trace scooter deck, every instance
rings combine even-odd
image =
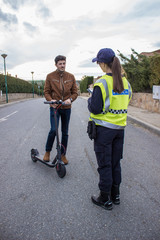
[[[52,162],[54,161],[51,161],[47,162],[43,160],[43,155],[36,155],[35,158],[36,160],[41,162],[46,165],[50,167],[55,167],[56,165],[56,164]]]

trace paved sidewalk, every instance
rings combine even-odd
[[[160,136],[160,114],[158,113],[149,112],[149,111],[129,105],[128,112],[128,120],[130,120],[130,121],[140,125],[149,130],[155,133]]]

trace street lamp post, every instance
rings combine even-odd
[[[31,72],[32,76],[32,83],[33,95],[33,99],[34,97],[34,85],[33,76],[34,72]]]
[[[40,97],[40,86],[38,84],[39,95]]]
[[[6,103],[8,103],[8,95],[7,82],[6,68],[5,58],[7,57],[7,54],[3,54],[1,55],[4,59],[4,69],[5,77],[5,81],[6,95]]]
[[[42,98],[44,94],[44,84],[42,79]]]

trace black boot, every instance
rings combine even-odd
[[[120,203],[120,194],[119,185],[112,185],[111,194],[112,201],[115,205],[119,205]]]
[[[112,208],[112,202],[110,198],[110,193],[105,193],[107,192],[100,191],[100,195],[98,197],[92,196],[91,199],[93,203],[97,205],[102,207],[107,210],[111,210]]]

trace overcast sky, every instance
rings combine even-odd
[[[17,74],[20,79],[31,80],[31,71],[33,71],[35,80],[45,80],[47,74],[55,70],[54,59],[59,54],[67,56],[67,65],[66,70],[74,74],[77,80],[86,75],[95,77],[102,74],[96,63],[92,63],[91,61],[100,49],[108,47],[113,49],[117,55],[117,49],[126,56],[131,54],[131,48],[135,49],[138,53],[145,51],[149,52],[160,49],[160,0],[109,0],[78,0],[0,0],[0,54],[5,53],[8,55],[6,59],[7,71],[13,75]],[[0,72],[3,72],[3,59],[1,56],[0,61]]]

